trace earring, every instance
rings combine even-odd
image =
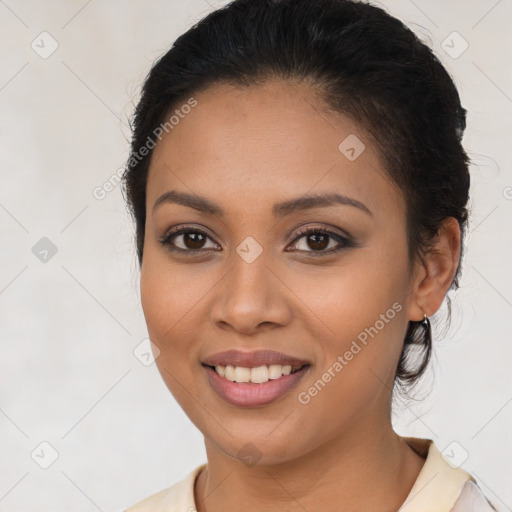
[[[421,324],[425,329],[425,336],[429,338],[431,337],[431,326],[430,321],[426,314],[424,314],[424,318]]]

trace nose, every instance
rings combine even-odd
[[[287,299],[290,292],[277,274],[276,270],[269,267],[264,251],[257,259],[249,263],[237,254],[234,255],[232,265],[224,278],[215,289],[214,301],[211,311],[211,320],[217,326],[226,330],[230,329],[246,335],[252,335],[262,330],[286,325],[291,319],[290,303]]]

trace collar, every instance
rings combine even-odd
[[[409,437],[401,437],[418,455],[427,458],[409,494],[398,512],[448,512],[452,510],[467,480],[474,480],[471,475],[462,469],[453,467],[438,449],[432,440]]]

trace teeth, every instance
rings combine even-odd
[[[269,368],[268,375],[269,379],[276,379],[281,377],[283,373],[282,370],[282,366],[280,365],[270,365]]]
[[[234,376],[235,383],[236,382],[249,382],[251,379],[251,371],[249,368],[241,367],[235,367]]]
[[[269,371],[267,367],[268,366],[259,366],[261,367],[256,367],[251,369],[250,377],[250,381],[254,383],[263,383],[268,381],[269,379]]]
[[[228,380],[233,381],[235,380],[235,367],[229,365],[225,367],[225,376]]]
[[[254,383],[264,383],[270,380],[274,380],[290,374],[292,373],[292,365],[276,365],[262,366],[251,368],[226,365],[228,366],[215,366],[215,371],[221,376],[231,381],[243,383],[251,382]],[[293,371],[297,370],[301,367],[293,368]]]

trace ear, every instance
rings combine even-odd
[[[420,321],[424,319],[424,314],[431,316],[440,308],[453,280],[458,265],[460,253],[460,230],[458,222],[454,217],[447,217],[443,222],[438,232],[434,246],[425,254],[423,263],[418,262],[416,271],[414,275],[412,289],[410,296],[408,311],[409,320]]]

